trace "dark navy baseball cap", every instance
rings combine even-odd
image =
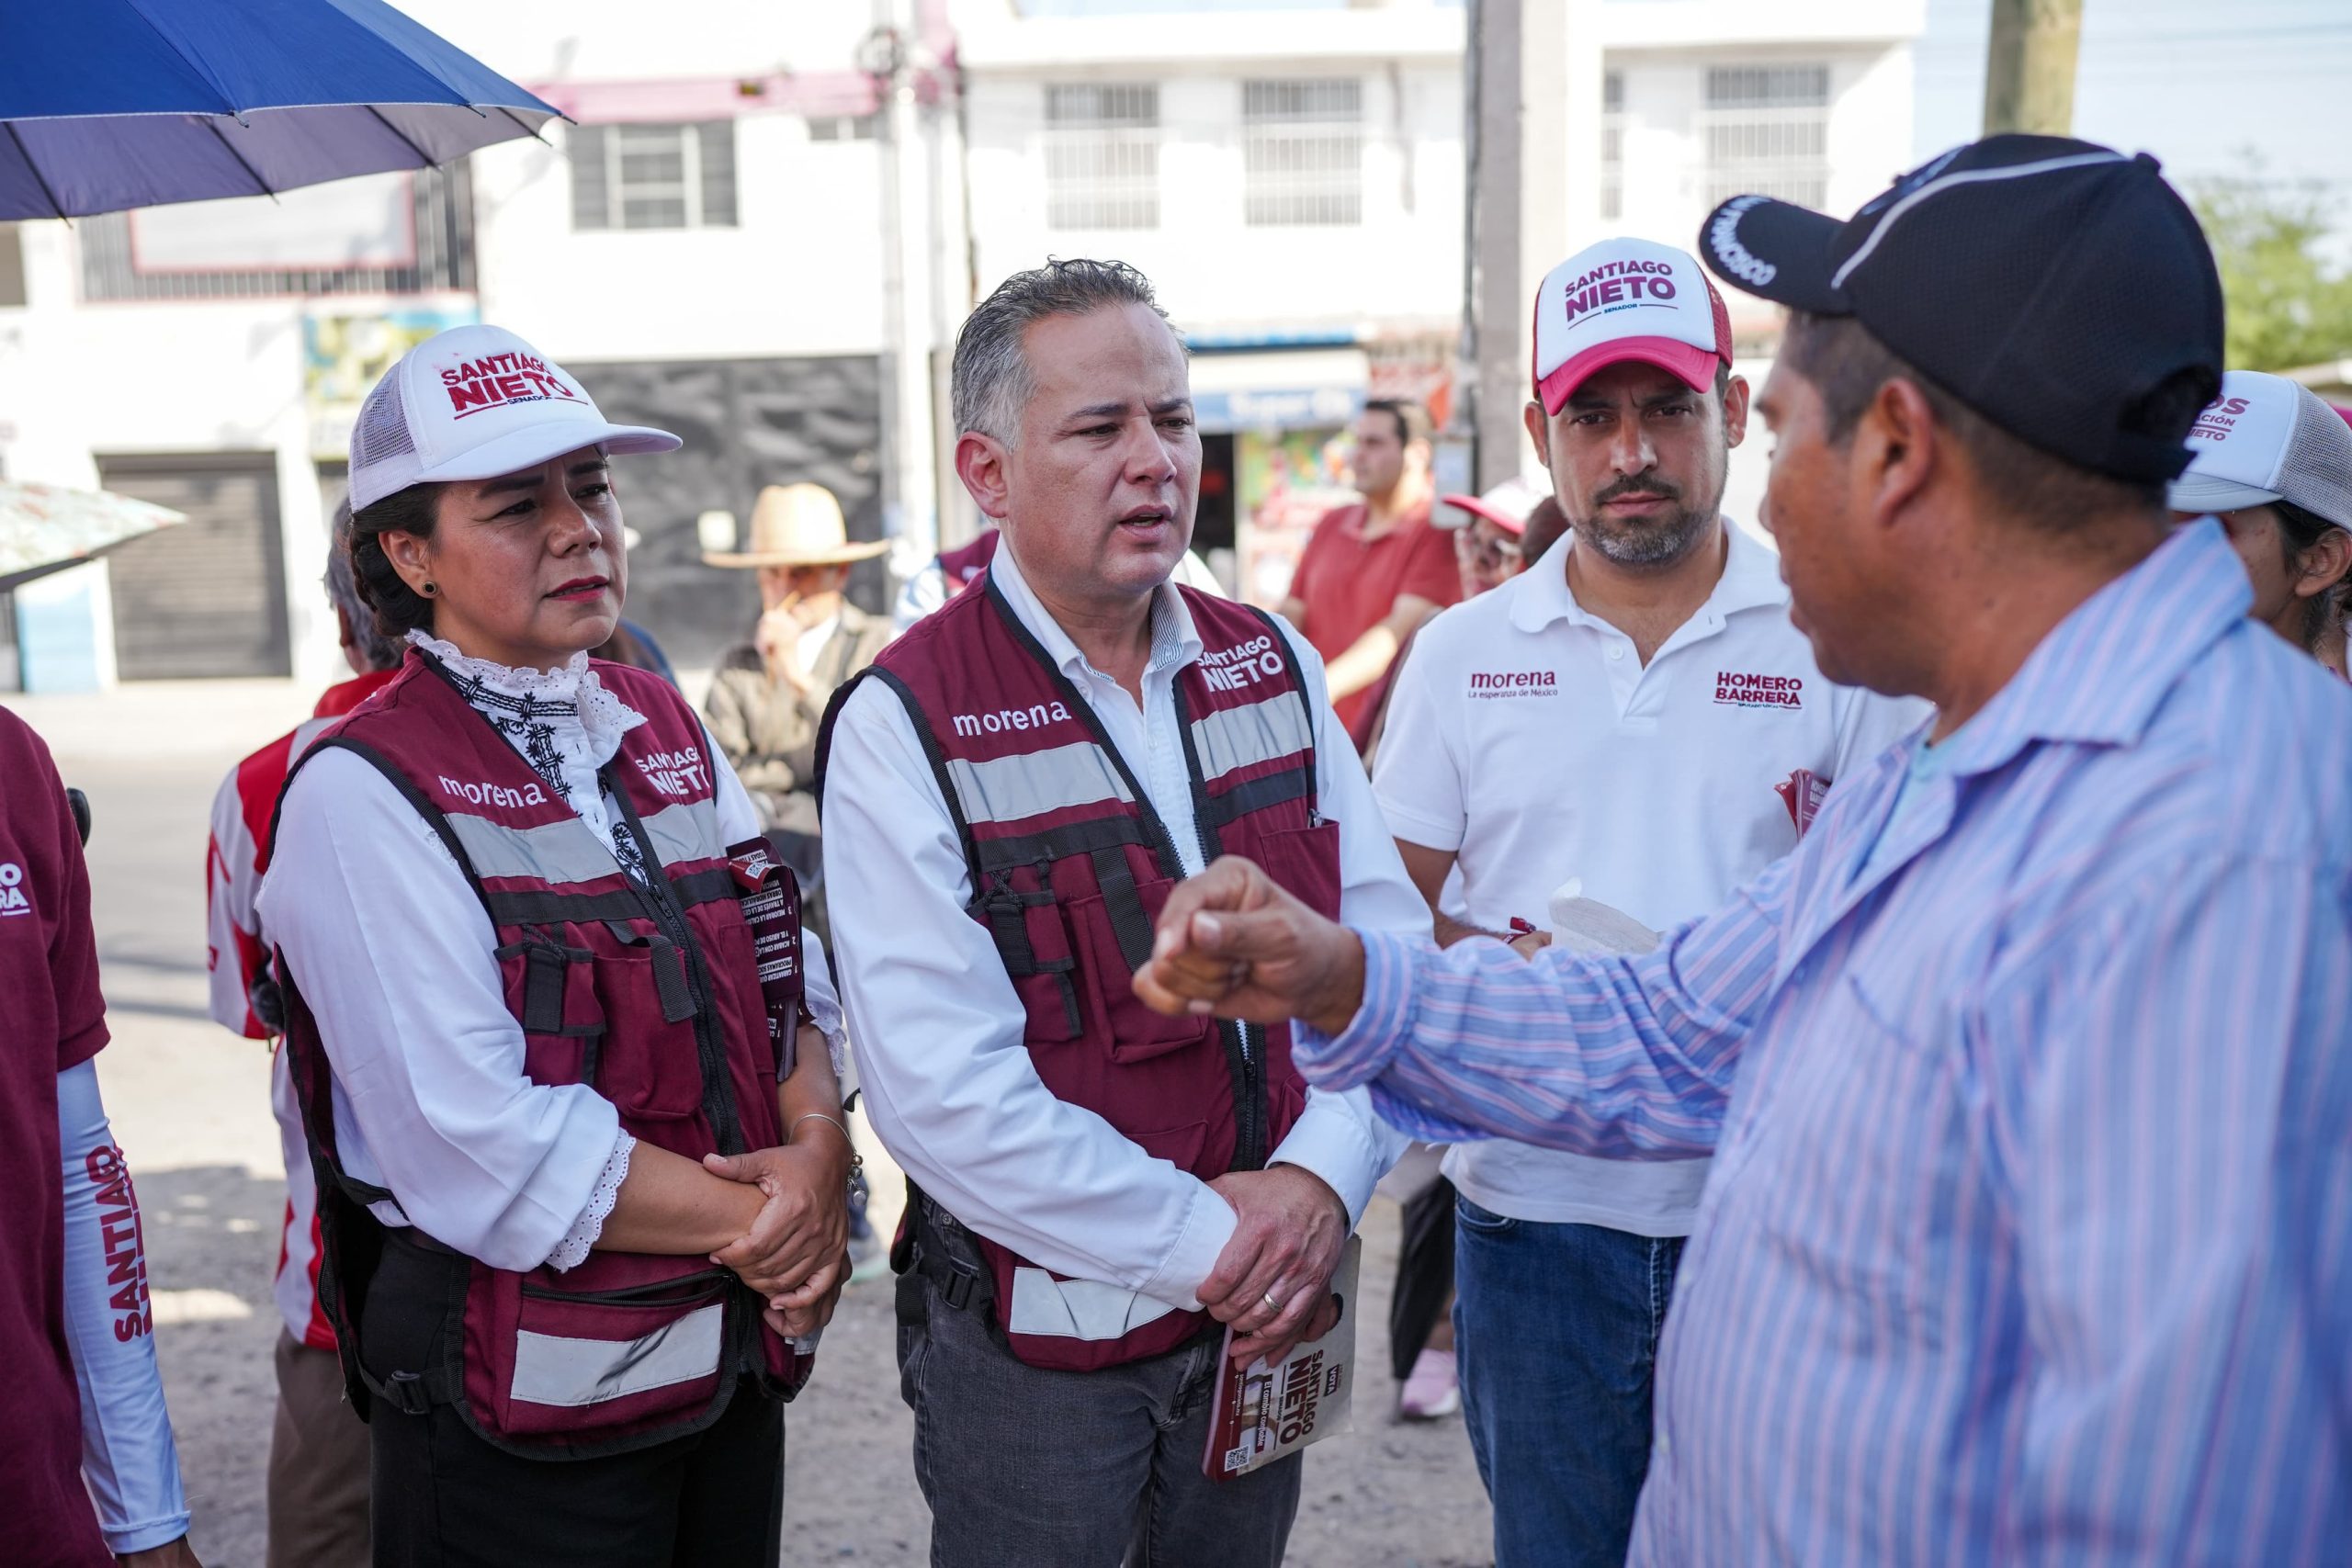
[[[1854,316],[1883,344],[1975,412],[2027,443],[2084,468],[2133,482],[2167,482],[2188,465],[2188,425],[2219,389],[2223,360],[2223,297],[2211,251],[2193,214],[2148,155],[2131,156],[2073,138],[2005,133],[1959,147],[1914,170],[1845,221],[1765,196],[1741,195],[1719,206],[1701,228],[1698,254],[1724,283],[1791,308],[1823,316]]]

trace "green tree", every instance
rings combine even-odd
[[[2279,371],[2352,356],[2352,275],[2326,259],[2322,245],[2332,228],[2316,187],[2279,186],[2255,174],[2200,181],[2193,190],[2194,205],[2214,251],[2225,295],[2227,365],[2232,368]]]

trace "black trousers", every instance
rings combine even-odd
[[[783,1497],[783,1407],[744,1385],[718,1421],[699,1433],[619,1456],[573,1461],[532,1460],[509,1454],[477,1437],[453,1407],[438,1406],[411,1416],[376,1402],[369,1424],[374,1561],[378,1568],[773,1568],[779,1557]],[[461,1261],[392,1244],[369,1287],[362,1321],[362,1358],[375,1377],[435,1365],[442,1337],[459,1332],[464,1279]]]
[[[1455,1286],[1455,1188],[1442,1176],[1402,1206],[1400,1248],[1389,1318],[1392,1374],[1401,1384],[1444,1314]]]

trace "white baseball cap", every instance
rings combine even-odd
[[[451,328],[416,345],[390,369],[367,396],[354,428],[349,449],[350,503],[356,511],[419,483],[492,479],[535,467],[571,451],[599,445],[613,454],[668,452],[683,446],[680,437],[662,430],[608,423],[580,383],[511,332],[491,325]]]
[[[1513,475],[1480,495],[1449,493],[1439,497],[1445,506],[1431,516],[1433,527],[1454,530],[1469,526],[1474,516],[1489,521],[1514,536],[1522,535],[1532,511],[1549,491],[1539,489],[1522,476]]]
[[[1694,258],[1681,249],[1621,237],[1589,246],[1554,268],[1542,281],[1535,300],[1532,379],[1546,413],[1557,413],[1578,385],[1604,366],[1629,360],[1657,364],[1699,391],[1711,389],[1718,368],[1733,362],[1728,309]]]
[[[2168,505],[2184,513],[2221,513],[2286,501],[2339,526],[2352,529],[2352,428],[2325,402],[2301,385],[2277,375],[2231,370],[2223,376],[2220,396],[2199,415],[2187,442],[2194,457],[2188,469],[2168,487]]]

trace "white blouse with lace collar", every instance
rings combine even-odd
[[[611,845],[622,866],[641,882],[646,873],[636,844],[607,801],[598,773],[616,753],[625,733],[648,720],[603,686],[585,652],[575,652],[562,667],[550,671],[513,667],[463,654],[454,644],[412,629],[407,640],[441,661],[469,703],[503,734],[560,798]]]

